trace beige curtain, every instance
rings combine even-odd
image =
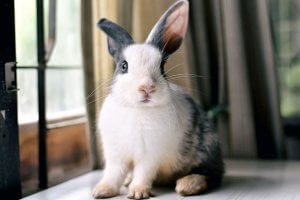
[[[99,135],[96,128],[97,115],[101,107],[102,102],[107,94],[107,88],[111,80],[114,67],[113,60],[109,54],[107,48],[107,38],[105,34],[98,29],[96,25],[98,20],[103,17],[107,18],[119,24],[127,30],[132,36],[136,42],[143,42],[146,38],[151,29],[162,14],[174,1],[170,0],[96,0],[90,1],[82,0],[81,5],[82,11],[81,16],[82,38],[83,59],[86,95],[87,110],[89,125],[89,139],[91,148],[92,168],[98,168],[102,166],[101,151],[101,145]],[[188,61],[189,57],[187,53],[187,44],[184,42],[180,49],[173,55],[171,56],[166,65],[166,71],[174,67],[168,74],[186,74],[193,73],[190,69]],[[189,78],[183,78],[174,81],[190,90],[191,94],[197,96],[197,89]]]

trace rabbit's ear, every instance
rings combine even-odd
[[[178,0],[166,11],[153,28],[148,37],[146,42],[154,45],[161,50],[163,54],[167,56],[171,54],[179,48],[185,35],[187,27],[188,22],[188,18],[189,4],[187,0]]]
[[[118,58],[122,50],[123,49],[127,46],[133,44],[134,42],[132,38],[128,32],[124,29],[118,25],[104,18],[103,17],[97,24],[97,26],[107,34],[108,38],[108,48],[109,52],[114,58]]]

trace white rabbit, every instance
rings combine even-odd
[[[169,56],[179,48],[187,30],[189,3],[185,0],[175,2],[165,13],[153,28],[144,44],[136,44],[128,33],[118,25],[106,19],[101,19],[97,24],[108,36],[108,49],[116,64],[115,72],[110,91],[103,104],[98,123],[102,140],[105,162],[104,176],[94,189],[93,194],[94,198],[105,198],[117,195],[126,177],[130,173],[132,177],[131,181],[126,181],[129,185],[128,198],[139,199],[149,198],[153,183],[169,184],[176,182],[176,191],[182,195],[192,195],[200,193],[220,185],[224,170],[218,137],[212,125],[207,118],[205,113],[183,89],[169,81],[164,71],[164,64]]]

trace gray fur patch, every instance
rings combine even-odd
[[[222,157],[218,136],[212,123],[208,118],[205,111],[200,108],[190,96],[186,96],[185,98],[187,102],[190,106],[191,112],[190,121],[190,125],[189,129],[185,133],[185,137],[183,141],[182,150],[181,154],[186,159],[191,161],[188,163],[198,163],[190,169],[190,174],[197,173],[195,174],[205,175],[207,178],[208,188],[211,189],[220,185],[223,175],[224,171],[224,167]]]
[[[133,39],[132,38],[128,32],[120,26],[104,18],[102,18],[97,24],[97,26],[107,34],[108,38],[108,49],[110,54],[114,57],[115,61],[120,60],[121,54],[123,49],[128,46],[134,43]]]

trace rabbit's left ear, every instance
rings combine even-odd
[[[108,38],[108,49],[110,54],[117,60],[120,56],[121,53],[124,48],[134,43],[133,39],[127,31],[117,24],[114,23],[104,18],[103,17],[97,24],[97,26],[101,29],[107,34]]]
[[[179,48],[185,35],[187,28],[188,22],[188,18],[189,4],[187,0],[178,0],[166,11],[153,28],[148,37],[146,42],[155,46],[159,48],[166,57],[171,54]]]

